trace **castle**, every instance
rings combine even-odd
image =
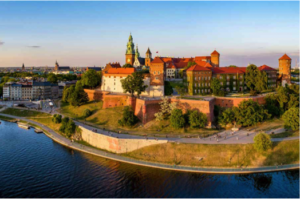
[[[215,50],[208,56],[199,56],[188,58],[156,57],[152,60],[152,55],[150,49],[147,50],[145,59],[141,57],[137,47],[135,48],[132,35],[130,34],[125,55],[125,63],[134,66],[133,68],[121,68],[120,63],[107,64],[103,72],[103,76],[101,90],[116,93],[124,93],[121,84],[121,79],[125,78],[143,67],[149,68],[149,74],[144,75],[144,84],[148,86],[146,91],[141,94],[142,96],[153,97],[160,97],[164,96],[164,85],[166,80],[178,78],[182,78],[186,91],[190,95],[203,95],[211,93],[211,81],[213,77],[219,79],[221,86],[221,90],[228,92],[241,92],[247,90],[245,79],[246,71],[246,67],[220,67],[220,53]],[[265,64],[257,68],[267,76],[267,85],[269,89],[275,89],[278,84],[290,84],[291,58],[285,54],[279,60],[279,74],[277,74],[277,70]],[[189,62],[195,64],[187,68]],[[183,75],[179,75],[181,71]]]

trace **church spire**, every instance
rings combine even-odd
[[[136,45],[136,48],[135,55],[138,59],[140,56],[138,49],[138,45]]]
[[[133,39],[131,34],[130,32],[129,41],[128,39],[126,54],[130,54],[134,55],[135,53]]]

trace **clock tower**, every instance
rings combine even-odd
[[[131,34],[130,32],[129,40],[127,44],[127,48],[125,56],[126,61],[125,59],[125,63],[127,64],[131,64],[132,66],[135,60],[135,53],[133,39]]]

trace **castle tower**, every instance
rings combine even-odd
[[[57,61],[56,61],[54,70],[58,71],[59,69],[59,65]]]
[[[129,40],[127,44],[127,48],[125,56],[125,62],[126,64],[130,64],[133,65],[135,57],[135,53],[133,39],[131,34],[130,32]]]
[[[220,61],[220,55],[215,49],[211,54],[211,63],[213,67],[219,67]]]
[[[146,53],[145,61],[145,65],[149,67],[150,67],[150,65],[152,58],[152,54],[148,46],[148,49]]]
[[[135,59],[138,59],[140,56],[138,49],[138,44],[136,47],[135,55]]]
[[[290,83],[291,73],[291,58],[286,54],[285,54],[280,58],[279,59],[279,76],[282,77],[282,84],[287,83],[289,84]]]

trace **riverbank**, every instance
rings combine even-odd
[[[241,173],[249,173],[268,172],[279,171],[293,169],[298,169],[300,164],[279,165],[277,166],[261,167],[234,168],[210,167],[209,168],[205,167],[181,166],[175,164],[173,165],[164,164],[138,160],[130,158],[131,157],[122,156],[86,146],[75,142],[72,142],[68,139],[62,136],[55,132],[51,129],[44,125],[35,121],[24,118],[17,117],[17,119],[22,119],[22,120],[39,126],[49,133],[44,135],[46,135],[54,141],[60,144],[70,148],[76,150],[105,158],[121,162],[143,166],[156,168],[161,169],[181,171],[189,172],[208,173],[220,173],[224,174]],[[1,116],[10,117],[4,114],[0,114]],[[10,116],[15,118],[17,116]]]

